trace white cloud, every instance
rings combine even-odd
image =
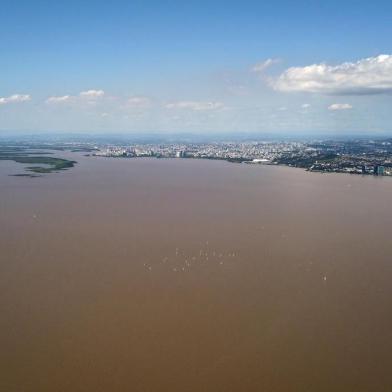
[[[309,109],[311,106],[311,104],[305,103],[301,105],[301,108],[304,109]]]
[[[337,103],[330,105],[328,108],[328,110],[334,111],[345,110],[349,110],[353,108],[352,105],[351,105],[347,103]]]
[[[103,90],[86,90],[88,91],[83,91],[76,95],[50,96],[46,101],[46,103],[51,104],[57,104],[68,103],[70,102],[75,104],[79,102],[81,103],[84,102],[93,105],[95,104],[98,98],[103,98],[105,94]]]
[[[104,97],[105,94],[103,90],[86,90],[88,91],[84,91],[80,92],[78,96],[69,95],[57,96],[53,96],[49,97],[46,101],[46,103],[50,104],[54,104],[70,102],[76,103],[79,100],[86,100],[90,103],[94,103],[96,99]]]
[[[143,96],[133,96],[128,99],[126,103],[127,105],[128,106],[134,108],[145,108],[151,105],[151,99],[147,97]]]
[[[279,60],[277,59],[273,59],[269,58],[269,59],[254,65],[251,70],[254,72],[261,73],[265,71],[266,69],[279,62]]]
[[[99,98],[104,96],[105,92],[102,90],[94,90],[93,89],[89,90],[80,92],[79,96],[83,98],[94,99]]]
[[[46,103],[62,103],[70,101],[72,97],[69,95],[65,95],[63,96],[55,96],[49,97],[46,101]]]
[[[224,104],[220,102],[190,101],[178,101],[180,102],[175,102],[166,104],[165,107],[168,109],[185,109],[195,111],[208,111],[219,110],[224,108]]]
[[[30,95],[26,94],[15,94],[8,97],[0,97],[0,105],[11,103],[16,103],[30,101],[31,99]]]
[[[392,92],[392,55],[378,55],[380,56],[365,58],[353,63],[349,62],[334,66],[328,65],[324,63],[311,65],[303,67],[292,67],[283,72],[277,79],[271,81],[272,86],[278,91],[289,92],[295,91],[328,94],[346,95],[365,94],[375,94],[388,92]]]

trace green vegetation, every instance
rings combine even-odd
[[[289,154],[291,155],[284,155],[280,157],[275,160],[276,163],[286,165],[305,168],[309,168],[310,167],[317,162],[320,163],[331,163],[338,159],[338,155],[331,153],[323,153],[312,156],[308,156]]]
[[[40,151],[35,152],[31,151],[27,148],[3,146],[0,146],[0,160],[11,160],[18,163],[27,164],[32,164],[35,166],[30,166],[25,169],[31,172],[41,174],[55,172],[73,167],[76,162],[61,158],[47,156],[43,156],[44,153]],[[20,174],[17,176],[27,176],[32,177],[36,175]]]
[[[70,161],[65,159],[50,157],[38,156],[40,157],[31,156],[26,157],[16,157],[12,160],[19,163],[25,163],[40,164],[49,165],[49,167],[37,166],[31,166],[27,168],[30,171],[37,173],[49,173],[55,171],[67,169],[74,166],[75,161]]]

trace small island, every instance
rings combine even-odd
[[[8,160],[24,164],[32,164],[32,166],[28,166],[24,169],[30,173],[17,174],[13,176],[26,177],[37,177],[42,174],[46,174],[68,169],[73,167],[76,163],[76,161],[56,157],[46,156],[51,154],[51,152],[45,152],[33,150],[25,146],[0,146],[0,160]]]

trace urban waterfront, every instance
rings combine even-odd
[[[362,139],[328,140],[318,140],[306,141],[300,140],[288,141],[261,141],[194,143],[148,144],[137,144],[129,146],[123,146],[119,145],[102,147],[94,155],[98,156],[131,158],[138,157],[177,158],[220,159],[236,162],[267,164],[278,164],[304,168],[310,171],[343,173],[369,175],[392,175],[392,139],[376,139],[364,138]]]
[[[76,161],[62,159],[61,152],[85,152],[87,156],[114,158],[180,158],[218,160],[224,160],[234,163],[239,163],[273,165],[281,165],[302,168],[308,171],[383,176],[392,176],[392,139],[386,138],[370,138],[320,139],[266,140],[260,139],[240,141],[172,142],[157,139],[149,142],[137,142],[118,139],[115,143],[88,136],[82,142],[77,139],[64,142],[53,140],[42,142],[29,139],[22,141],[20,139],[0,140],[0,160],[13,160],[20,163],[35,164],[35,166],[27,166],[26,176],[35,176],[72,168]],[[52,156],[55,151],[57,156]]]

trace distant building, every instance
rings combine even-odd
[[[177,159],[178,158],[184,158],[186,156],[186,152],[184,151],[177,151],[175,155]]]
[[[269,162],[269,160],[267,159],[261,158],[258,158],[254,159],[250,162],[260,164]]]
[[[383,176],[385,174],[385,170],[384,166],[380,165],[376,165],[374,168],[374,175],[381,176]]]

